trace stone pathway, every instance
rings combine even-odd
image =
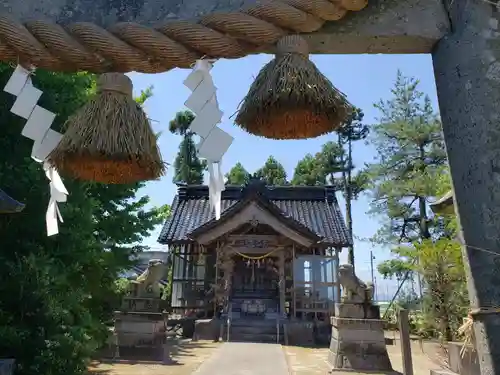
[[[285,355],[281,345],[273,344],[241,343],[223,343],[220,348],[214,352],[212,356],[199,367],[192,375],[288,375],[289,373]]]

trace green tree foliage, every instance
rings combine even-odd
[[[422,275],[425,285],[424,303],[426,314],[427,329],[432,331],[433,336],[441,337],[448,341],[457,339],[458,329],[462,324],[469,306],[464,265],[459,242],[442,236],[438,241],[426,240],[414,246],[419,260],[415,270]]]
[[[250,177],[250,173],[246,170],[240,162],[237,162],[233,167],[225,176],[226,178],[226,184],[231,185],[245,185],[248,181]]]
[[[380,264],[378,268],[381,273],[393,276],[400,280],[409,274],[421,275],[424,285],[422,305],[424,313],[420,313],[419,323],[415,328],[418,334],[428,337],[436,337],[451,341],[458,338],[458,329],[461,325],[463,317],[466,316],[469,304],[467,296],[466,281],[460,243],[444,236],[437,240],[427,239],[413,243],[412,246],[400,246],[392,251],[398,258],[389,260]]]
[[[158,209],[157,207],[157,215],[159,219],[164,221],[171,216],[171,209],[170,205],[166,204],[162,206],[161,205]]]
[[[15,98],[1,92],[0,109],[5,124],[0,129],[0,145],[3,151],[0,160],[0,186],[27,205],[23,212],[11,215],[0,215],[0,235],[2,239],[0,258],[3,269],[0,285],[0,356],[16,358],[18,374],[80,374],[86,371],[87,358],[106,340],[107,330],[105,323],[109,321],[118,298],[115,282],[120,272],[129,265],[129,255],[141,250],[142,246],[130,246],[129,243],[139,243],[159,221],[157,210],[146,210],[147,196],[136,200],[136,192],[143,184],[121,185],[106,185],[63,179],[69,193],[68,202],[60,205],[64,221],[57,236],[46,237],[45,213],[49,199],[48,181],[40,165],[30,158],[33,142],[19,135],[26,121],[9,112]],[[95,78],[87,73],[61,74],[38,71],[33,78],[35,86],[43,90],[40,105],[58,114],[52,128],[58,130],[68,116],[88,100],[88,95],[95,90]],[[8,65],[0,65],[0,80],[5,84],[13,71]]]
[[[166,310],[170,311],[171,304],[172,300],[172,294],[173,272],[173,268],[172,264],[169,264],[166,277],[167,283],[163,286],[162,290],[162,294],[161,296],[162,300],[166,301],[166,305],[163,305]]]
[[[373,196],[371,212],[376,214],[381,213],[387,216],[387,223],[378,234],[378,240],[384,243],[412,242],[417,239],[431,237],[433,224],[429,218],[426,198],[437,196],[436,181],[446,164],[446,154],[441,133],[441,125],[438,115],[434,112],[429,98],[418,90],[418,81],[412,78],[403,77],[402,72],[398,72],[392,98],[387,101],[381,101],[374,106],[381,112],[380,123],[372,127],[372,136],[370,140],[376,147],[378,155],[378,161],[368,166],[367,171]]]
[[[117,293],[118,294],[122,297],[125,296],[130,287],[131,283],[131,282],[129,279],[122,277],[115,281],[115,286]]]
[[[175,117],[169,123],[169,131],[173,134],[184,136],[190,133],[189,128],[192,122],[194,121],[195,117],[194,113],[188,110],[184,110],[186,111],[181,111],[176,113]]]
[[[143,89],[138,97],[134,98],[137,103],[142,106],[144,105],[147,100],[153,96],[153,89],[155,88],[151,85],[144,90]]]
[[[355,109],[352,116],[346,121],[338,131],[337,142],[330,141],[324,144],[319,152],[314,156],[308,154],[302,159],[298,163],[294,171],[294,175],[291,182],[294,185],[305,185],[312,186],[330,184],[335,186],[343,192],[346,203],[346,219],[348,231],[353,235],[352,224],[352,201],[358,198],[359,194],[366,188],[368,176],[363,171],[353,174],[355,167],[352,160],[353,148],[353,143],[364,139],[367,137],[369,130],[368,126],[362,123],[363,117],[363,112],[359,109]],[[350,246],[348,256],[349,263],[354,265],[354,251],[353,246]]]
[[[175,182],[183,182],[189,184],[199,185],[203,184],[204,178],[204,171],[206,168],[206,163],[199,158],[197,154],[196,146],[194,142],[192,134],[184,136],[179,146],[179,151],[174,162],[174,166],[175,174],[173,180]]]
[[[189,130],[189,127],[196,116],[190,111],[187,110],[176,113],[175,118],[169,122],[169,132],[182,136],[183,138],[179,146],[179,151],[174,162],[174,168],[175,172],[173,180],[174,183],[179,182],[190,184],[199,185],[203,184],[204,178],[204,172],[206,169],[206,161],[199,158],[193,138],[194,133]]]
[[[376,146],[378,153],[378,161],[368,166],[367,172],[373,197],[371,212],[385,217],[385,224],[374,238],[376,242],[394,246],[391,250],[394,258],[381,263],[377,269],[384,277],[402,279],[414,275],[422,279],[424,315],[420,329],[430,334],[449,340],[455,338],[455,330],[460,323],[466,306],[465,276],[459,244],[455,241],[454,220],[433,215],[428,208],[428,201],[449,190],[449,174],[439,118],[432,108],[429,98],[418,90],[418,81],[398,73],[391,100],[375,104],[381,113],[380,123],[372,127],[372,141]]]
[[[299,160],[295,168],[293,177],[290,184],[294,185],[315,186],[325,185],[327,177],[325,171],[325,169],[321,162],[321,159],[310,154],[307,154],[303,159]]]
[[[342,184],[346,207],[346,226],[352,238],[353,235],[352,201],[358,198],[362,191],[366,189],[368,181],[368,175],[363,171],[359,171],[353,175],[354,170],[353,157],[353,143],[363,140],[369,135],[369,127],[362,122],[364,114],[360,109],[355,108],[352,115],[346,123],[342,126],[338,132],[338,143],[342,148],[343,152],[340,157],[346,156],[342,160]],[[348,247],[348,263],[355,266],[354,245]]]
[[[345,151],[342,146],[342,145],[337,142],[329,141],[322,145],[320,152],[316,154],[319,164],[323,170],[324,178],[327,183],[339,187],[339,189],[342,189],[341,181],[339,180],[338,173],[342,173],[346,169],[345,155]]]
[[[266,182],[267,185],[287,185],[287,175],[283,165],[272,156],[269,156],[265,163],[263,167],[259,169],[255,172],[255,177],[259,178]]]
[[[344,152],[342,147],[336,142],[329,141],[321,146],[321,151],[314,155],[308,154],[297,163],[291,183],[295,185],[318,186],[328,184],[332,184],[341,188],[341,182],[336,174],[343,171],[345,167],[345,162],[343,159]]]

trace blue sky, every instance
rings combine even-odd
[[[247,134],[234,125],[229,118],[235,113],[239,104],[259,71],[273,56],[267,55],[255,55],[236,60],[219,60],[212,71],[214,81],[218,89],[217,94],[219,103],[224,115],[221,127],[234,137],[234,142],[224,158],[222,167],[225,174],[237,161],[241,162],[248,171],[252,173],[263,165],[268,156],[273,155],[283,164],[290,178],[296,164],[305,154],[318,152],[322,144],[337,137],[334,133],[314,139],[295,141],[278,141],[263,139]],[[407,76],[417,77],[421,82],[419,89],[430,96],[436,111],[438,110],[432,63],[430,55],[313,55],[312,59],[316,65],[333,83],[336,87],[346,94],[350,102],[363,110],[365,123],[370,124],[376,123],[379,112],[373,107],[373,103],[390,97],[398,68]],[[166,73],[153,75],[133,73],[129,75],[132,79],[136,94],[150,85],[154,85],[153,96],[146,103],[145,108],[149,117],[154,120],[153,125],[155,131],[163,131],[159,144],[164,161],[172,163],[178,150],[180,137],[168,133],[168,124],[177,111],[184,109],[183,104],[191,93],[182,83],[190,71],[177,69]],[[362,196],[353,206],[354,235],[357,239],[355,243],[356,266],[359,277],[366,280],[370,279],[370,249],[376,258],[375,264],[389,257],[390,251],[381,247],[374,247],[368,242],[361,240],[373,235],[379,226],[379,220],[366,214],[369,208],[369,196]],[[169,170],[168,174],[159,181],[150,182],[140,191],[140,195],[146,194],[150,196],[152,204],[158,206],[166,203],[170,204],[176,192],[176,187],[172,182],[173,170]],[[373,147],[358,142],[354,150],[354,159],[355,165],[361,166],[374,160],[375,154]],[[385,281],[376,274],[378,290],[382,293],[394,291],[394,282]],[[162,249],[156,241],[160,227],[144,242],[156,250]],[[341,256],[341,261],[346,262],[346,251]]]

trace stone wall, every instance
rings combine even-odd
[[[285,343],[289,345],[304,346],[311,346],[315,344],[314,335],[314,322],[298,321],[290,321],[286,323],[286,334]]]
[[[465,351],[463,356],[461,355],[461,351],[463,347],[463,343],[459,342],[449,342],[448,345],[448,351],[449,365],[451,370],[456,373],[462,375],[481,375],[477,353],[472,346],[468,346]]]

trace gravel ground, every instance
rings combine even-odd
[[[185,341],[180,343],[174,348],[172,348],[172,358],[175,362],[169,365],[155,364],[135,363],[131,362],[127,363],[100,363],[96,362],[91,365],[89,369],[90,375],[190,375],[197,370],[204,361],[208,360],[220,344],[207,341],[201,341],[195,342]]]
[[[280,365],[275,375],[286,373],[290,375],[327,375],[330,369],[327,362],[328,354],[328,348],[314,348],[287,346],[260,344],[215,343],[206,341],[192,342],[183,340],[172,350],[174,363],[169,365],[138,363],[93,363],[89,370],[92,375],[205,375],[205,369],[215,375],[264,375],[264,368],[274,368],[283,360],[278,353],[284,353],[284,360],[288,366]],[[412,350],[414,375],[429,375],[431,369],[437,369],[443,367],[439,344],[424,342],[422,348],[418,341],[412,341]],[[402,361],[399,340],[395,340],[395,345],[387,345],[389,354],[394,370],[402,373]],[[337,372],[333,375],[357,375],[352,372]],[[220,364],[219,370],[215,372],[216,364]]]

